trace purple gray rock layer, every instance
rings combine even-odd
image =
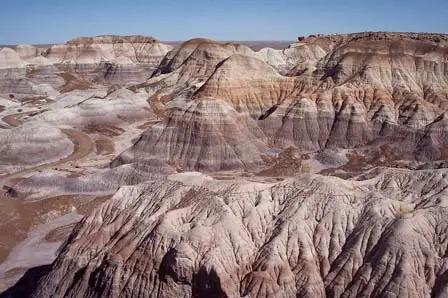
[[[76,39],[64,45],[55,45],[43,53],[31,47],[0,51],[1,56],[9,60],[9,68],[0,63],[0,75],[4,70],[6,80],[0,79],[0,88],[25,75],[27,79],[15,86],[22,92],[53,90],[58,94],[102,85],[102,95],[84,95],[75,100],[65,96],[46,111],[32,117],[17,132],[42,123],[73,127],[93,123],[101,134],[111,126],[121,134],[128,129],[138,138],[123,137],[130,146],[107,158],[107,168],[70,177],[42,173],[19,181],[11,188],[17,196],[45,194],[116,194],[78,224],[46,276],[42,278],[32,294],[33,298],[56,297],[205,297],[329,297],[440,298],[448,296],[448,172],[446,168],[448,139],[448,36],[441,34],[386,33],[360,33],[347,35],[310,36],[284,50],[264,49],[256,52],[243,45],[199,39],[191,40],[171,50],[150,38],[106,36]],[[34,151],[21,145],[23,138],[4,133],[17,149],[4,146],[0,149],[14,157],[18,149],[27,154]],[[53,159],[68,154],[57,145],[67,141],[55,130]],[[30,60],[38,60],[42,71],[33,78],[28,71]],[[141,130],[131,129],[132,122],[148,119]],[[342,172],[353,178],[344,179],[335,177]],[[41,80],[48,80],[49,87],[42,86]],[[54,68],[63,73],[54,76]],[[330,172],[326,166],[339,168]]]
[[[387,143],[396,144],[415,159],[425,161],[445,159],[444,147],[448,140],[445,116],[448,106],[448,48],[445,42],[445,35],[440,36],[441,42],[433,42],[434,35],[389,35],[379,33],[375,35],[326,36],[307,39],[284,50],[264,50],[254,52],[243,46],[216,43],[206,40],[194,40],[184,44],[167,54],[153,77],[144,86],[155,94],[151,99],[168,98],[160,105],[167,115],[162,123],[149,129],[135,146],[124,153],[113,165],[135,162],[145,162],[149,159],[174,160],[186,170],[253,170],[254,166],[258,166],[257,157],[271,147],[284,148],[294,146],[305,152],[313,152],[326,148],[354,148],[377,143]],[[239,133],[232,134],[234,153],[221,153],[229,142],[225,130],[236,125],[244,135],[249,136],[250,142]],[[215,163],[199,163],[196,158],[204,151],[215,153]],[[242,148],[251,154],[250,160],[245,160],[238,155]],[[206,122],[212,134],[202,133]],[[189,127],[196,127],[197,134],[191,134]],[[229,127],[227,117],[236,123]],[[203,108],[210,105],[214,102],[214,109]]]

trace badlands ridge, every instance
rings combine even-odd
[[[286,48],[252,50],[251,45],[196,39],[172,46],[144,36],[112,36],[84,37],[44,48],[26,45],[0,48],[0,204],[0,282],[1,297],[167,297],[331,297],[440,298],[448,296],[448,34],[368,32],[342,35],[323,35],[303,37]]]

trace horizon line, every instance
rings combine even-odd
[[[214,41],[221,42],[292,42],[297,41],[299,37],[322,36],[328,36],[347,35],[363,33],[381,33],[404,34],[429,34],[448,35],[448,32],[438,32],[416,31],[386,31],[382,30],[378,31],[366,30],[368,31],[357,31],[334,33],[322,33],[300,35],[299,33],[295,39],[234,39],[236,40],[228,39],[215,39],[208,37],[198,36],[185,39],[173,40],[166,40],[160,39],[151,35],[141,34],[107,34],[89,35],[79,36],[68,39],[64,41],[58,42],[25,43],[19,43],[11,44],[7,43],[3,44],[0,44],[0,47],[8,47],[20,45],[46,46],[49,45],[64,44],[70,41],[80,38],[90,38],[106,36],[128,37],[131,36],[139,36],[152,38],[159,42],[164,43],[179,43],[188,41],[194,39],[202,38]]]

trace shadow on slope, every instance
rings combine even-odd
[[[32,293],[37,286],[40,279],[48,273],[51,269],[51,265],[44,265],[32,268],[26,271],[24,275],[19,281],[4,292],[0,294],[0,298],[12,298],[17,297],[26,298],[31,297]]]

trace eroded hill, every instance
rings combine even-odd
[[[257,51],[233,42],[222,43],[204,39],[194,39],[173,47],[142,36],[80,38],[45,49],[28,46],[0,49],[0,90],[1,96],[0,165],[3,190],[1,201],[17,215],[4,221],[0,227],[17,226],[15,238],[4,244],[6,261],[0,265],[0,275],[13,281],[28,268],[47,264],[58,257],[36,286],[10,288],[9,292],[36,297],[443,297],[448,296],[446,200],[448,131],[448,37],[442,34],[380,33],[308,36],[282,50],[266,48]],[[24,256],[35,245],[48,248],[46,254],[36,251],[36,257]],[[85,216],[66,238],[81,215]]]

